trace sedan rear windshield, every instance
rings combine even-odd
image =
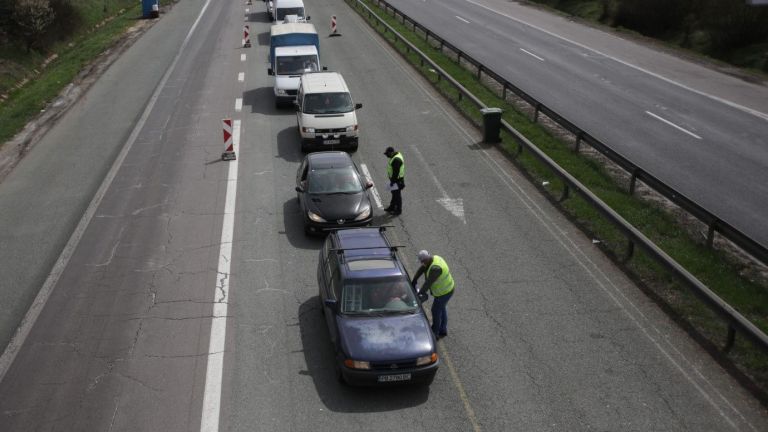
[[[339,92],[335,93],[311,93],[305,95],[304,100],[303,112],[306,114],[334,114],[350,112],[354,110],[354,106],[350,94],[345,92]]]
[[[400,278],[387,278],[385,279],[368,279],[359,282],[351,281],[343,286],[341,298],[341,312],[349,314],[392,313],[411,313],[415,312],[418,304],[412,288],[406,279]]]
[[[359,193],[363,191],[363,187],[357,174],[352,166],[347,167],[320,169],[314,169],[309,172],[308,193],[325,194],[335,194],[333,193],[345,194]]]

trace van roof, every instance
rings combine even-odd
[[[313,73],[306,73],[301,76],[302,86],[304,94],[323,92],[349,92],[348,88],[341,74],[337,72],[317,72]]]
[[[275,7],[278,8],[287,8],[304,7],[304,5],[303,0],[275,0]]]
[[[317,32],[314,25],[309,23],[279,23],[271,26],[270,34],[273,36],[294,33],[306,33],[317,34]]]

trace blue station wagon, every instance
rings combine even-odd
[[[384,227],[338,229],[330,233],[321,249],[317,274],[321,306],[336,353],[336,373],[339,380],[345,383],[357,385],[375,385],[397,383],[418,383],[429,385],[433,380],[439,365],[436,342],[416,292],[394,246],[387,239]]]

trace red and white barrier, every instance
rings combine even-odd
[[[244,25],[243,30],[243,41],[242,46],[245,48],[249,48],[251,47],[250,36],[250,30],[248,25]]]
[[[331,17],[330,30],[331,30],[330,37],[335,36],[341,36],[337,29],[337,22],[336,17],[335,15]]]
[[[221,157],[223,161],[235,160],[236,156],[233,139],[232,130],[232,119],[223,119],[223,135],[225,147],[225,150]]]

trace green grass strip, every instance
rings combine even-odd
[[[134,6],[96,30],[90,33],[80,35],[65,47],[60,50],[56,59],[32,81],[20,89],[11,92],[8,99],[0,104],[0,143],[4,143],[15,135],[67,86],[82,69],[113,44],[132,25],[136,22],[135,18],[139,13],[139,6]]]
[[[364,0],[365,4],[401,35],[420,50],[429,55],[430,59],[488,106],[498,107],[504,110],[503,118],[557,163],[680,264],[763,331],[768,331],[768,289],[742,276],[738,265],[733,263],[723,252],[709,248],[690,236],[671,215],[656,206],[628,194],[609,174],[599,162],[574,152],[571,147],[542,126],[532,122],[529,116],[517,110],[479,80],[474,72],[469,70],[425,40],[423,33],[417,33],[384,10],[371,2]],[[653,295],[661,300],[715,346],[720,346],[724,343],[727,327],[713,312],[652,259],[636,249],[633,257],[624,266],[653,291]],[[570,198],[559,204],[581,227],[600,240],[603,249],[618,258],[627,252],[627,240],[615,227],[586,202],[573,193]],[[359,8],[361,15],[469,119],[479,126],[481,118],[478,108],[470,102],[457,100],[457,91],[427,66],[422,66],[420,57],[414,53],[408,53],[404,44],[396,42],[396,37],[379,25]],[[736,365],[764,389],[768,389],[768,355],[738,336],[737,343],[729,355]],[[519,166],[538,184],[548,181],[549,185],[540,188],[554,198],[560,197],[563,185],[553,173],[533,156],[524,151],[516,159]],[[503,149],[514,155],[518,149],[513,138],[502,131]],[[357,8],[355,0],[347,0],[353,8]]]

